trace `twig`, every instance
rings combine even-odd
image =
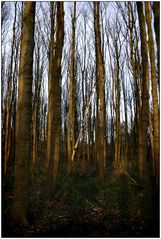
[[[140,187],[143,187],[141,185],[136,182],[136,180],[131,177],[127,172],[123,171],[122,172],[122,173],[129,177],[133,183],[129,183]]]
[[[55,198],[56,198],[60,195],[67,185],[68,183],[68,181],[67,181],[62,188],[55,196]]]
[[[82,126],[79,133],[76,143],[74,147],[72,155],[72,161],[71,159],[72,163],[74,160],[74,156],[80,140],[82,136],[83,129],[85,125],[86,121],[88,117],[89,110],[91,105],[92,99],[94,97],[95,93],[95,83],[93,80],[92,92],[88,102],[88,104],[85,111],[83,119]]]

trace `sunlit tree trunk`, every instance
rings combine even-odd
[[[27,216],[29,208],[29,162],[31,158],[31,151],[30,138],[32,115],[32,79],[33,61],[34,39],[34,29],[35,21],[34,23],[35,15],[35,2],[25,2],[25,6],[23,18],[23,23],[21,39],[20,60],[19,71],[18,94],[18,102],[16,124],[16,148],[15,171],[14,198],[13,207],[13,212],[14,218],[24,224],[27,224]]]
[[[74,2],[74,10],[72,20],[72,40],[70,62],[70,73],[69,92],[69,101],[68,120],[68,130],[67,135],[68,133],[67,140],[68,160],[67,171],[67,175],[70,175],[72,168],[72,154],[74,149],[75,143],[75,102],[74,102],[76,90],[75,73],[75,37],[76,19],[76,2]]]
[[[50,140],[49,138],[48,143],[50,142],[48,154],[49,158],[49,162],[47,180],[47,195],[50,200],[55,190],[55,189],[57,173],[58,169],[60,154],[60,150],[61,128],[61,66],[62,54],[64,38],[64,9],[63,2],[57,2],[57,7],[56,30],[56,41],[55,52],[50,52],[50,54],[54,54],[53,61],[53,65],[51,69],[51,84],[49,90],[49,114],[51,114],[51,121],[48,122],[48,131],[51,131],[50,136]],[[52,2],[51,5],[52,7]]]

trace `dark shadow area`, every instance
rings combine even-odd
[[[30,225],[26,227],[20,225],[16,225],[11,219],[10,214],[10,210],[13,198],[13,181],[11,176],[8,176],[3,182],[2,193],[2,237],[87,237],[159,237],[159,195],[153,184],[149,185],[149,199],[146,200],[147,195],[142,187],[138,187],[129,183],[129,179],[125,175],[121,175],[118,177],[113,176],[109,167],[109,173],[103,182],[99,181],[97,177],[92,177],[87,174],[81,175],[74,173],[67,181],[64,172],[59,172],[57,187],[53,200],[47,201],[41,198],[41,193],[43,186],[43,178],[45,174],[42,170],[33,173],[32,178],[33,176],[31,191],[30,213],[29,218]],[[146,201],[150,201],[149,208],[147,208]]]

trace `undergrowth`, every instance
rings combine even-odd
[[[150,187],[149,193],[151,200],[151,214],[147,213],[146,202],[147,195],[143,187],[132,184],[130,178],[123,174],[117,177],[116,177],[111,173],[107,174],[104,180],[100,181],[96,175],[92,177],[86,174],[80,176],[79,173],[74,173],[69,177],[67,178],[63,170],[59,171],[55,193],[52,200],[50,201],[42,199],[41,195],[45,184],[46,171],[40,167],[32,171],[31,177],[30,206],[31,224],[29,228],[20,230],[20,228],[12,225],[12,231],[9,235],[36,236],[50,236],[54,235],[59,236],[107,236],[154,236],[158,235],[158,230],[157,205],[158,201],[157,194],[153,186]],[[5,205],[8,209],[11,206],[12,196],[8,197],[8,193],[12,194],[11,189],[11,180],[7,179],[4,183],[6,190],[4,190],[5,200]],[[63,230],[65,234],[61,234]],[[5,212],[3,217],[6,217]]]

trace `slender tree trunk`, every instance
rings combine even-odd
[[[88,150],[87,148],[88,152],[88,157],[87,160],[88,158],[88,163],[90,163],[90,159],[91,151],[90,153],[91,145],[91,105],[89,109],[88,124]]]
[[[19,37],[16,42],[16,44],[15,49],[16,47],[15,54],[14,64],[13,79],[13,85],[12,102],[12,123],[13,127],[12,144],[13,149],[12,153],[12,157],[15,158],[16,142],[16,119],[17,103],[17,97],[18,81],[18,72],[19,56],[20,41],[20,37]],[[20,15],[18,20],[21,22],[21,24],[22,25],[22,18]],[[18,31],[21,31],[18,29],[16,34],[18,34]]]
[[[158,103],[157,84],[157,76],[155,64],[155,58],[154,43],[152,29],[151,22],[152,22],[150,10],[150,4],[149,2],[145,2],[145,6],[147,25],[148,25],[149,45],[149,51],[151,67],[151,73],[152,89],[153,115],[153,121],[154,129],[153,127],[154,139],[154,144],[153,142],[154,148],[154,164],[155,170],[154,168],[155,173],[155,177],[158,184],[159,180],[159,110]]]
[[[154,142],[153,129],[152,116],[152,112],[149,112],[149,123],[150,137],[150,142],[151,150],[152,164],[153,175],[155,178],[156,171],[155,173],[155,168],[154,153]]]
[[[82,109],[82,121],[83,121],[85,109],[85,92],[84,94],[85,86],[85,64],[84,67],[82,74],[82,104],[83,102]],[[83,152],[83,163],[85,159],[85,124],[84,126],[82,125],[83,128],[82,133],[82,144],[83,150],[82,148]],[[85,63],[85,60],[84,61]]]
[[[141,46],[142,66],[142,96],[141,94],[142,102],[140,120],[141,126],[140,124],[139,147],[139,171],[141,180],[144,182],[146,178],[146,167],[147,147],[147,135],[149,116],[149,73],[147,69],[148,69],[148,54],[146,38],[145,18],[143,12],[143,3],[141,2],[137,2],[137,9],[138,13],[140,30],[141,42]]]
[[[114,127],[115,129],[114,122],[114,111],[115,105],[114,101],[115,103],[114,98],[114,81],[111,81],[111,98],[112,96],[110,104],[111,118],[111,133],[110,148],[110,155],[113,159],[114,151]],[[114,70],[112,66],[112,64],[110,49],[109,51],[109,58],[110,64],[111,76],[113,80],[114,78]],[[109,47],[109,41],[108,43],[108,49]]]
[[[86,36],[87,32],[86,27],[87,29],[86,24],[86,19],[84,16],[84,32],[85,30],[84,35],[84,42],[83,40],[84,46],[84,52],[83,56],[84,54],[83,64],[82,79],[82,96],[83,100],[82,113],[82,119],[83,119],[85,111],[85,104],[86,106],[85,96],[87,92],[85,92],[85,90],[87,91],[87,87],[86,89],[87,84],[85,83],[87,83],[86,74],[87,69],[86,68],[86,59],[87,45]],[[83,147],[83,163],[85,160],[85,126],[84,124],[82,135],[83,135],[82,139]]]
[[[68,149],[68,160],[67,171],[67,175],[70,175],[72,168],[72,155],[75,145],[75,102],[74,102],[76,90],[75,73],[75,37],[76,19],[76,2],[74,2],[74,11],[72,19],[72,41],[71,52],[70,71],[69,93],[69,102],[68,121],[68,137],[67,135],[68,143],[67,141]],[[74,158],[73,159],[74,161]]]
[[[51,86],[49,94],[49,114],[51,114],[51,121],[48,122],[48,131],[50,130],[51,131],[50,135],[50,139],[47,142],[51,144],[48,146],[49,152],[48,150],[49,162],[47,181],[47,195],[50,200],[55,190],[55,189],[57,173],[58,169],[60,154],[60,150],[61,128],[61,66],[62,54],[64,38],[64,9],[63,2],[57,2],[57,18],[56,23],[57,27],[56,34],[56,44],[54,56],[53,61],[53,68],[51,68]],[[54,52],[50,52],[51,55]]]
[[[51,100],[53,96],[52,86],[53,76],[53,71],[54,53],[54,42],[55,24],[55,15],[54,2],[51,2],[50,12],[51,28],[50,46],[49,53],[49,71],[48,88],[48,93],[49,103],[48,108],[47,125],[47,149],[46,162],[46,166],[48,169],[50,157],[51,145],[51,138],[52,140],[51,131],[52,120],[53,108],[54,107],[51,103]]]
[[[124,105],[125,121],[125,160],[126,166],[128,162],[128,157],[129,153],[128,151],[129,147],[128,138],[128,127],[127,112],[127,100],[126,89],[125,91],[126,86],[124,80],[125,82],[125,78],[123,78],[122,81],[123,95],[124,101]]]
[[[95,37],[96,57],[96,62],[97,72],[96,70],[97,76],[96,76],[98,83],[99,81],[99,89],[98,87],[99,93],[99,97],[100,105],[99,109],[100,111],[99,130],[99,139],[98,137],[99,143],[99,171],[100,179],[102,179],[104,178],[106,162],[106,157],[105,153],[106,151],[105,149],[106,145],[106,141],[105,122],[105,71],[103,62],[103,58],[101,50],[101,39],[100,26],[99,7],[99,2],[94,2],[94,23]]]
[[[32,163],[34,167],[37,160],[38,144],[38,134],[37,136],[38,130],[38,88],[39,72],[39,56],[40,58],[39,53],[39,48],[38,51],[38,56],[36,60],[37,60],[36,64],[36,68],[35,83],[35,95],[34,99],[33,114],[33,140],[32,157]]]
[[[16,92],[12,92],[13,84],[13,69],[14,57],[14,53],[16,45],[15,46],[16,38],[16,28],[17,10],[17,6],[16,8],[17,3],[15,3],[15,9],[13,27],[13,35],[12,40],[11,55],[11,59],[9,67],[8,78],[8,85],[6,101],[6,110],[5,129],[5,142],[4,149],[5,147],[4,154],[4,175],[6,175],[8,166],[9,156],[10,158],[11,140],[11,128],[12,110],[12,101],[13,97],[12,95]]]
[[[133,81],[134,89],[134,107],[135,111],[134,116],[134,139],[133,155],[138,155],[138,151],[137,153],[138,147],[138,133],[139,123],[139,119],[141,108],[140,96],[139,83],[139,75],[140,75],[138,70],[139,66],[138,68],[139,63],[137,61],[137,56],[136,49],[134,49],[134,43],[133,39],[134,37],[133,33],[135,25],[134,24],[134,18],[133,13],[131,9],[131,5],[129,2],[128,7],[128,14],[129,18],[128,19],[130,34],[130,61],[132,69],[133,78],[134,82]],[[135,35],[136,41],[135,39],[136,48],[138,48],[138,42],[137,36],[135,31]]]
[[[32,79],[33,61],[34,39],[34,29],[35,21],[34,23],[35,15],[35,2],[25,2],[25,6],[23,18],[23,23],[21,39],[20,59],[19,74],[18,105],[17,109],[16,128],[16,149],[15,172],[14,197],[13,208],[13,212],[14,218],[24,224],[28,223],[27,222],[27,216],[29,208],[29,162],[31,158],[31,153],[30,136],[32,116],[31,114],[32,104]]]
[[[156,38],[157,46],[157,55],[158,71],[158,83],[160,88],[160,3],[158,0],[157,2],[153,2],[153,6],[154,20],[154,26]]]
[[[120,123],[120,87],[119,70],[119,62],[118,49],[116,45],[116,56],[117,60],[116,67],[116,87],[115,85],[116,93],[116,123],[116,127],[115,144],[115,174],[118,175],[119,175],[120,171],[120,167],[121,153],[121,140]]]

